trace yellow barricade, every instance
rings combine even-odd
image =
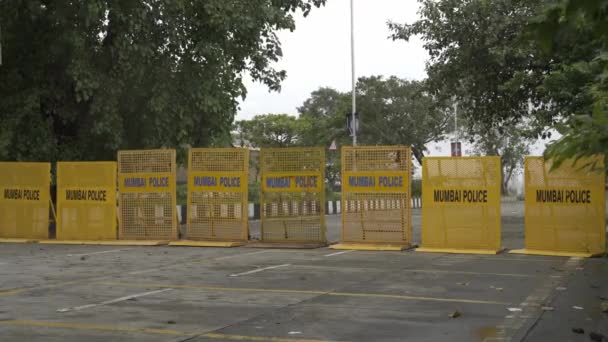
[[[323,148],[270,148],[261,150],[260,161],[262,176],[261,217],[261,240],[269,242],[326,243],[325,229],[324,177],[325,167],[325,156]]]
[[[411,195],[411,151],[409,147],[401,146],[379,146],[375,147],[342,147],[342,200],[341,204],[342,216],[342,242],[331,247],[337,249],[401,250],[409,247],[411,242],[411,207],[410,203]]]
[[[510,251],[514,253],[587,257],[605,253],[605,227],[606,223],[605,194],[605,173],[589,171],[581,167],[590,160],[579,160],[577,164],[573,166],[571,161],[566,161],[555,170],[551,170],[551,161],[545,161],[542,157],[526,157],[525,162],[525,249]],[[598,158],[598,167],[603,168],[603,158]]]
[[[198,148],[189,150],[188,175],[188,193],[187,238],[194,240],[221,241],[237,241],[246,242],[248,238],[248,188],[249,150],[244,148]],[[227,244],[227,248],[236,244]],[[209,246],[215,246],[212,242]]]
[[[13,239],[43,239],[48,238],[50,191],[50,175],[51,163],[10,162],[0,162],[0,238]]]
[[[117,240],[116,223],[116,162],[57,162],[57,217],[56,236],[57,240],[90,240],[94,241],[107,240]]]
[[[119,209],[119,238],[127,240],[172,240],[177,239],[176,196],[176,155],[175,150],[161,149],[158,150],[118,151]]]
[[[500,212],[501,180],[501,164],[500,157],[489,156],[485,157],[427,157],[423,158],[422,183],[422,247],[417,251],[492,254],[497,254],[501,249],[501,216]]]

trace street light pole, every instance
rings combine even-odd
[[[354,41],[355,43],[354,34],[354,0],[350,0],[351,20],[351,55],[352,77],[352,102],[351,125],[353,146],[357,146],[357,124],[355,115],[356,111],[356,89],[355,66],[355,54]]]
[[[458,122],[457,120],[458,116],[458,105],[456,101],[455,101],[453,105],[454,112],[455,130],[455,141],[457,142],[459,141]]]

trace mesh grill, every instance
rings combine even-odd
[[[410,181],[411,151],[409,147],[397,146],[377,147],[342,147],[342,240],[346,242],[375,242],[409,244],[411,240],[411,218],[410,197],[411,185]],[[402,185],[394,188],[379,187],[380,178],[388,175],[401,177],[403,181]],[[367,188],[351,186],[350,181],[351,177],[373,179],[374,185]]]
[[[177,239],[175,179],[176,170],[175,155],[175,150],[164,150],[118,151],[118,168],[120,193],[119,198],[119,210],[120,224],[119,235],[120,239],[152,240],[157,239]],[[138,188],[125,187],[125,181],[126,179],[141,178],[146,180],[146,185]],[[151,178],[160,179],[165,179],[169,182],[166,187],[153,187],[149,181]]]
[[[280,149],[262,149],[260,159],[263,182],[269,177],[292,177],[308,176],[317,177],[318,186],[308,191],[303,191],[292,188],[281,190],[270,190],[263,185],[261,200],[261,220],[262,224],[261,237],[263,241],[317,242],[326,242],[325,227],[324,184],[325,157],[323,148],[284,148]]]
[[[116,162],[57,162],[57,214],[58,218],[57,231],[57,239],[62,240],[115,240],[117,236],[116,227]]]
[[[605,244],[605,176],[604,172],[591,172],[580,169],[587,162],[583,159],[573,166],[571,161],[566,161],[555,170],[551,170],[551,163],[540,157],[527,157],[525,165],[525,185],[526,189],[525,212],[526,233],[525,237],[527,249],[545,250],[562,252],[597,253],[603,253]],[[576,203],[577,200],[587,199],[588,194],[590,203]],[[598,164],[603,166],[603,160],[598,157]]]
[[[422,245],[428,248],[483,249],[496,250],[500,249],[500,208],[501,166],[499,157],[424,157],[423,162],[423,214]],[[468,195],[464,193],[486,193],[485,202],[467,201],[467,197],[480,199],[485,195]],[[446,200],[438,199],[447,192],[460,193],[459,197]]]
[[[0,162],[0,237],[7,238],[42,239],[48,238],[50,191],[50,163]]]
[[[248,190],[247,185],[249,161],[249,150],[239,148],[227,148],[225,149],[191,149],[189,156],[189,169],[187,235],[188,239],[215,240],[248,240]],[[215,186],[210,186],[205,189],[195,185],[195,177],[213,177]],[[221,178],[229,179],[233,184],[238,177],[239,187],[232,184],[228,187],[222,187]]]

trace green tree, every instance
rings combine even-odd
[[[302,144],[309,146],[319,145],[328,146],[335,140],[339,142],[346,142],[348,139],[348,135],[345,129],[345,120],[346,116],[350,111],[350,95],[346,93],[341,93],[333,88],[321,87],[311,93],[310,98],[306,99],[302,105],[297,108],[300,118],[308,122],[310,129],[302,133]]]
[[[313,6],[322,6],[326,0],[240,0],[150,1],[127,0],[53,1],[12,0],[0,2],[0,23],[2,30],[3,64],[0,71],[0,159],[17,160],[79,160],[114,159],[116,149],[163,147],[178,147],[184,145],[204,146],[227,140],[238,104],[237,99],[246,95],[242,79],[244,73],[265,84],[272,90],[278,90],[286,72],[274,69],[272,64],[283,55],[275,30],[295,29],[293,13],[302,10],[306,16]]]
[[[561,0],[547,8],[545,17],[533,26],[537,34],[536,38],[551,56],[558,55],[564,40],[571,40],[577,42],[569,59],[562,61],[556,65],[555,71],[547,76],[546,84],[557,88],[561,86],[564,92],[575,94],[582,104],[576,102],[568,108],[572,115],[565,118],[556,128],[564,136],[548,147],[545,153],[546,157],[554,159],[554,168],[569,159],[577,160],[584,157],[599,155],[608,156],[608,30],[608,8],[605,1],[597,0],[580,1],[568,0]],[[600,165],[592,162],[585,165],[593,169],[601,169]],[[604,169],[608,168],[608,163],[604,163]],[[589,53],[589,47],[594,48]]]
[[[530,153],[530,146],[534,140],[525,134],[526,130],[522,125],[517,125],[513,127],[503,127],[502,133],[495,129],[479,131],[472,134],[471,141],[473,145],[471,152],[472,155],[489,155],[501,157],[501,176],[502,182],[501,193],[505,195],[508,194],[508,186],[514,176],[518,174],[524,168],[524,157]]]
[[[321,87],[311,93],[310,97],[298,108],[299,118],[306,123],[304,127],[309,128],[302,132],[301,141],[302,145],[309,146],[324,146],[327,148],[335,141],[338,150],[326,152],[326,168],[325,172],[327,183],[333,186],[340,180],[341,168],[341,152],[340,147],[346,145],[350,145],[351,141],[345,128],[345,123],[346,115],[350,112],[351,100],[349,93],[342,93],[334,89],[325,87]]]
[[[586,106],[590,104],[589,98],[581,97],[577,88],[590,74],[584,73],[566,83],[557,81],[547,82],[546,76],[555,71],[562,61],[571,59],[573,55],[588,56],[596,45],[584,35],[564,37],[554,55],[544,54],[538,43],[530,39],[528,27],[543,11],[547,0],[497,0],[493,1],[479,0],[422,0],[420,11],[421,19],[411,24],[389,23],[394,38],[407,40],[414,36],[420,36],[430,57],[427,67],[429,89],[439,96],[457,98],[461,114],[489,131],[494,128],[501,131],[525,120],[530,134],[540,136],[559,119],[570,112],[573,107]]]
[[[357,110],[360,114],[360,130],[359,137],[361,145],[411,145],[415,159],[421,164],[428,143],[444,139],[446,131],[450,124],[450,109],[449,101],[441,101],[427,91],[424,82],[403,80],[393,76],[386,79],[380,76],[360,77],[357,87],[358,96]]]
[[[264,115],[255,115],[252,119],[238,121],[235,125],[236,136],[239,144],[242,146],[248,145],[255,148],[272,147],[293,147],[300,144],[300,139],[303,131],[308,130],[306,122],[288,114],[268,114]]]

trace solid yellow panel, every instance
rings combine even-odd
[[[541,157],[526,157],[525,164],[525,214],[526,234],[525,238],[526,250],[551,252],[578,253],[595,255],[605,252],[605,174],[603,170],[603,158],[597,158],[598,167],[602,170],[596,172],[581,168],[591,159],[581,160],[573,166],[571,161],[566,161],[557,169],[551,171],[551,161],[546,161]]]
[[[176,240],[178,235],[177,226],[176,199],[176,155],[175,150],[166,149],[146,150],[118,151],[119,210],[119,239],[124,240]]]
[[[300,243],[317,242],[325,243],[325,190],[324,186],[325,172],[325,153],[323,148],[268,148],[261,150],[260,161],[263,183],[261,197],[261,240],[267,242],[296,242]]]
[[[366,245],[356,243],[374,243],[378,246],[386,249],[386,244],[395,244],[399,250],[406,248],[411,242],[411,151],[409,147],[400,146],[346,147],[342,148],[342,199],[341,203],[342,225],[342,246],[352,246],[354,250]]]
[[[187,236],[188,240],[203,240],[208,241],[172,243],[173,245],[232,247],[240,244],[231,242],[219,243],[223,241],[246,241],[248,237],[248,190],[249,150],[244,148],[194,148],[189,150],[188,177],[188,197]]]
[[[42,239],[48,238],[50,192],[50,163],[8,162],[0,162],[0,238]]]
[[[439,249],[468,251],[472,250],[497,251],[501,249],[500,212],[501,166],[500,157],[427,157],[423,158],[422,207],[422,246],[421,251],[435,251]]]
[[[116,240],[117,236],[116,225],[116,186],[116,162],[57,162],[57,219],[56,236],[57,240],[90,240],[94,241],[107,240]]]

